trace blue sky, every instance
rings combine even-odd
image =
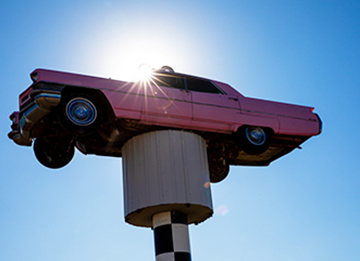
[[[11,261],[154,260],[153,232],[149,229],[133,227],[124,222],[121,159],[83,155],[77,152],[71,164],[60,170],[48,170],[37,162],[30,147],[19,147],[6,137],[11,123],[8,117],[18,106],[18,96],[31,82],[28,74],[35,68],[46,68],[127,80],[131,80],[139,64],[148,63],[154,67],[170,65],[177,71],[206,77],[229,83],[245,96],[313,106],[324,122],[323,134],[307,141],[302,147],[265,168],[233,167],[227,179],[211,187],[215,214],[212,218],[197,226],[190,225],[190,241],[193,260],[296,261],[360,260],[360,204],[359,149],[360,45],[360,2],[356,1],[114,1],[49,1],[30,1],[1,1],[0,6],[0,47],[1,95],[0,112],[2,123],[0,127],[0,260]]]

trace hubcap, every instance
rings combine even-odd
[[[77,125],[82,126],[87,126],[92,124],[95,120],[97,116],[97,112],[95,107],[93,103],[90,101],[86,99],[82,98],[73,98],[68,104],[66,108],[66,113],[71,122],[72,122]]]
[[[266,139],[266,135],[265,132],[262,128],[258,127],[248,127],[246,130],[246,136],[249,141],[253,144],[257,146],[263,145]]]

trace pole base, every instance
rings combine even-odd
[[[206,143],[203,138],[196,134],[183,131],[165,130],[142,134],[132,138],[122,147],[122,156],[124,183],[124,193],[125,221],[133,225],[147,227],[152,227],[152,216],[158,213],[175,210],[183,213],[187,215],[189,224],[201,222],[212,216],[213,212],[212,208],[212,204],[207,156]]]

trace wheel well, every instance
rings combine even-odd
[[[264,129],[267,133],[268,134],[272,135],[271,136],[275,133],[273,129],[270,127],[261,126],[255,125],[242,125],[238,127],[235,133],[237,133],[242,129],[248,127],[260,127]]]
[[[61,94],[61,99],[66,99],[70,94],[79,93],[79,94],[83,93],[92,96],[100,105],[105,107],[103,107],[105,111],[103,120],[108,121],[112,121],[115,119],[115,115],[111,106],[108,100],[104,94],[99,90],[89,88],[71,87],[67,87],[67,86],[62,89]]]

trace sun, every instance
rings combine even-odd
[[[146,81],[150,79],[152,75],[154,70],[150,65],[144,63],[139,65],[138,70],[135,77],[136,81]]]
[[[179,70],[188,66],[188,59],[184,59],[188,56],[195,57],[185,47],[172,39],[167,38],[163,39],[163,34],[152,32],[152,33],[141,31],[136,32],[131,32],[123,33],[119,38],[110,38],[103,40],[106,44],[105,48],[101,48],[93,57],[93,63],[96,67],[97,74],[123,81],[134,82],[148,78],[150,76],[152,68],[158,69],[165,65],[170,66]]]

